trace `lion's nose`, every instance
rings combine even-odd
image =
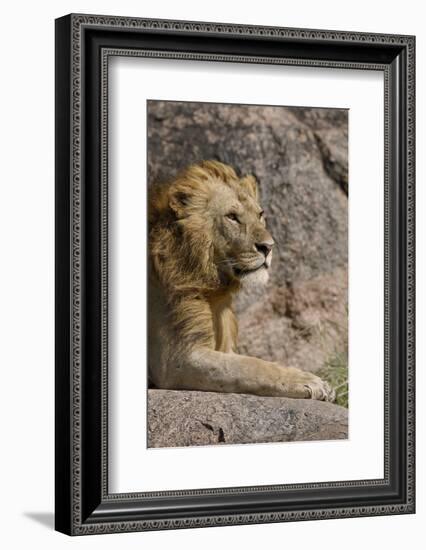
[[[271,251],[274,244],[274,240],[270,240],[266,241],[266,240],[255,244],[256,249],[265,256],[265,260]]]

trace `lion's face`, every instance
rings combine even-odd
[[[151,192],[149,218],[150,222],[150,252],[157,274],[169,288],[190,289],[216,289],[220,287],[232,290],[241,285],[265,284],[268,279],[274,241],[266,228],[262,209],[258,201],[257,184],[252,176],[238,177],[232,167],[215,161],[204,161],[198,164],[190,166],[167,185],[154,186]]]
[[[245,185],[231,186],[220,183],[215,186],[205,212],[205,216],[210,218],[213,235],[214,261],[221,277],[225,279],[236,278],[244,285],[263,284],[267,282],[272,259],[272,248],[274,243],[271,234],[267,231],[263,211],[254,194],[250,192]]]

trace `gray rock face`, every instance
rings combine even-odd
[[[319,370],[333,356],[346,353],[347,347],[347,317],[348,313],[347,292],[347,270],[336,270],[335,272],[318,276],[308,281],[298,281],[282,285],[271,286],[265,294],[252,304],[239,310],[239,353],[256,356],[313,372]]]
[[[240,295],[235,303],[239,321],[239,352],[311,371],[317,370],[334,354],[347,353],[347,248],[348,180],[348,112],[342,109],[298,108],[150,101],[148,105],[148,184],[168,180],[188,164],[208,159],[215,159],[230,164],[241,174],[252,173],[257,177],[268,226],[276,242],[268,288]]]
[[[347,409],[330,403],[274,397],[262,397],[239,394],[161,390],[148,390],[148,447],[177,447],[218,444],[233,444],[346,439],[348,435],[348,418]]]

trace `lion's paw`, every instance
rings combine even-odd
[[[335,391],[328,383],[316,375],[312,373],[293,368],[289,368],[287,371],[287,380],[296,391],[297,388],[297,397],[332,402],[335,400]]]
[[[310,381],[309,383],[305,384],[306,387],[310,393],[310,398],[313,399],[323,401],[334,402],[335,398],[335,391],[329,384],[329,383],[316,376],[315,375],[315,380]]]

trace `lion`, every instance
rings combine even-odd
[[[149,321],[148,325],[149,381],[155,388],[251,394],[262,396],[276,396],[333,401],[334,393],[328,384],[316,375],[288,366],[237,353],[238,323],[232,307],[233,298],[242,287],[263,285],[267,283],[272,260],[274,241],[266,226],[263,210],[260,206],[256,179],[250,174],[239,178],[232,167],[217,161],[208,160],[188,166],[174,179],[165,184],[156,184],[151,187],[149,195]]]

